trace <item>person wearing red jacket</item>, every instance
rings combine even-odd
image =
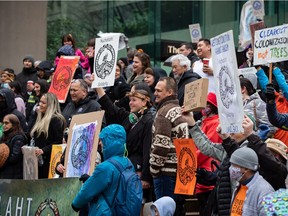
[[[216,131],[216,129],[219,124],[218,112],[216,96],[215,93],[210,92],[207,96],[207,104],[205,108],[202,112],[203,115],[201,129],[207,136],[210,140],[211,142],[218,143],[222,143],[222,139],[219,136]],[[204,212],[208,198],[210,194],[214,187],[215,186],[208,186],[198,183],[196,185],[196,190],[195,192],[198,199],[199,205],[199,209],[200,215],[204,215]],[[209,171],[213,171],[212,168],[211,161],[212,163],[213,158],[205,155],[200,152],[200,150],[197,150],[197,159],[198,171],[203,172]]]

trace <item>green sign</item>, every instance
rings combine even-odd
[[[78,215],[71,207],[72,201],[80,189],[81,187],[81,183],[78,178],[61,178],[57,179],[51,179],[29,180],[12,180],[4,179],[0,180],[0,216],[30,216],[34,215],[37,216],[41,215],[50,216],[69,216]]]

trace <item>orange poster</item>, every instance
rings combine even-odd
[[[49,89],[49,92],[54,93],[57,97],[60,103],[64,103],[66,99],[70,86],[73,77],[80,58],[79,56],[61,56],[52,80],[51,85]]]
[[[50,164],[48,178],[55,178],[57,174],[56,174],[55,170],[57,162],[59,162],[63,152],[66,147],[66,144],[60,144],[58,145],[52,145],[52,149],[51,153]]]
[[[197,168],[197,164],[196,147],[193,140],[191,139],[174,139],[174,144],[176,148],[176,152],[178,161],[177,168],[177,176],[175,188],[174,193],[177,194],[193,195],[196,183],[196,174],[195,172]]]

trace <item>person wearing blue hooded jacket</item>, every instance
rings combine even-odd
[[[112,158],[118,162],[124,166],[122,167],[127,167],[129,163],[129,159],[124,156],[125,151],[126,135],[125,129],[120,125],[116,124],[112,124],[104,128],[103,128],[99,136],[100,142],[102,142],[103,156],[104,162],[97,165],[92,175],[85,182],[75,198],[72,203],[72,208],[76,211],[78,211],[88,203],[90,203],[89,212],[89,216],[99,216],[97,215],[108,216],[113,215],[107,202],[112,203],[114,197],[117,190],[118,182],[120,177],[120,173],[115,166],[106,160]]]

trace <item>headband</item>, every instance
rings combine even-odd
[[[145,95],[140,92],[141,90],[140,91],[138,90],[131,92],[127,95],[130,97],[135,97],[139,98],[143,100],[145,100],[149,102],[150,102],[150,97],[149,97]]]

